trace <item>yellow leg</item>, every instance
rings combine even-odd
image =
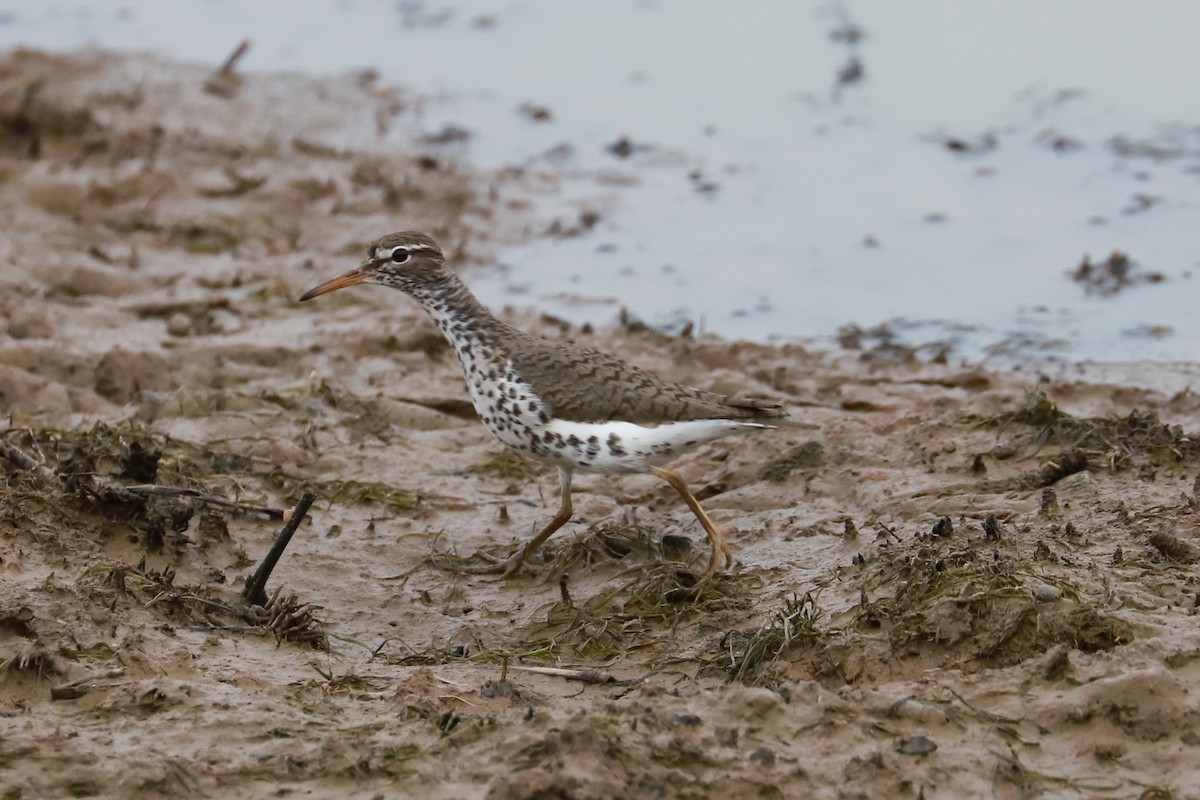
[[[559,467],[559,472],[561,499],[559,510],[552,520],[532,539],[505,562],[501,578],[508,578],[514,575],[520,568],[528,557],[538,550],[544,542],[560,528],[570,520],[573,512],[571,496],[572,470],[567,467]]]
[[[708,568],[702,578],[707,579],[718,571],[720,556],[724,557],[726,567],[732,567],[734,560],[732,552],[722,535],[697,501],[680,474],[674,471],[652,466],[650,472],[668,483],[679,493],[705,530],[712,545],[712,552]]]

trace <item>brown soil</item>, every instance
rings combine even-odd
[[[300,292],[353,263],[369,240],[397,227],[424,229],[443,239],[458,265],[486,262],[496,239],[522,238],[540,176],[475,173],[425,152],[346,142],[346,130],[383,130],[417,102],[362,75],[327,81],[276,75],[205,93],[206,69],[98,54],[65,58],[20,51],[0,57],[0,196],[7,233],[0,245],[0,797],[383,797],[598,798],[627,797],[1200,797],[1198,493],[1200,397],[1078,382],[1044,382],[919,361],[898,350],[834,357],[783,347],[670,337],[639,327],[592,333],[524,313],[509,318],[544,335],[598,345],[683,382],[719,391],[748,390],[780,399],[803,426],[712,444],[678,464],[735,547],[737,568],[709,584],[694,584],[708,547],[670,488],[651,477],[580,477],[575,519],[523,575],[502,583],[467,572],[486,556],[504,556],[553,513],[554,475],[503,453],[471,415],[456,362],[416,307],[395,291],[358,289],[299,306]],[[240,589],[283,523],[249,507],[288,508],[307,490],[319,496],[271,581],[283,590],[268,608],[247,606]]]

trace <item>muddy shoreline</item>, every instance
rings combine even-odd
[[[501,583],[467,573],[481,557],[507,554],[554,510],[552,471],[505,454],[473,417],[456,363],[434,326],[397,292],[347,291],[301,307],[298,294],[355,261],[368,241],[399,226],[437,235],[460,268],[485,269],[495,246],[548,228],[529,199],[546,177],[476,171],[423,150],[353,144],[344,131],[384,127],[418,100],[371,77],[246,76],[230,95],[205,91],[211,69],[101,53],[61,56],[23,51],[0,56],[0,145],[6,236],[0,248],[0,797],[170,796],[689,797],[1197,797],[1200,563],[1197,520],[1200,397],[1063,377],[1046,380],[924,360],[900,349],[814,353],[803,348],[665,335],[636,324],[592,331],[528,312],[505,310],[506,318],[545,337],[586,342],[683,382],[726,393],[747,390],[779,399],[804,426],[709,445],[678,464],[735,550],[736,569],[703,588],[686,578],[706,558],[703,535],[668,487],[651,477],[579,476],[574,519],[525,575]],[[258,613],[240,601],[241,588],[282,524],[257,508],[287,509],[307,490],[319,498],[272,579],[282,604]],[[179,495],[144,494],[146,484],[178,489]]]

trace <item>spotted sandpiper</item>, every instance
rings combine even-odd
[[[425,309],[453,348],[461,364],[474,408],[486,427],[503,445],[558,467],[562,501],[556,515],[538,534],[495,569],[507,577],[518,571],[525,560],[572,517],[572,474],[578,469],[609,473],[650,473],[666,481],[680,494],[711,540],[712,553],[704,578],[733,563],[732,551],[679,473],[660,465],[702,443],[738,432],[772,427],[785,414],[777,404],[753,399],[737,399],[668,382],[604,352],[571,344],[546,341],[512,327],[493,316],[447,266],[436,241],[418,232],[401,232],[385,236],[370,246],[361,265],[313,288],[300,297],[301,302],[352,285],[375,284],[403,290]]]

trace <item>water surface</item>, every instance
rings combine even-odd
[[[576,320],[610,323],[621,308],[658,326],[694,325],[729,336],[780,341],[830,336],[847,323],[888,328],[912,344],[940,339],[971,359],[1015,353],[1102,360],[1193,360],[1200,347],[1200,323],[1195,314],[1196,204],[1200,194],[1200,97],[1182,78],[1200,73],[1200,4],[992,0],[988,2],[696,2],[476,2],[416,3],[198,0],[171,2],[39,2],[0,3],[0,44],[149,50],[172,57],[218,64],[242,37],[254,42],[242,69],[329,72],[368,68],[427,97],[419,113],[403,118],[389,134],[399,143],[461,129],[467,138],[429,147],[488,167],[520,165],[546,178],[538,219],[572,235],[541,237],[501,253],[502,268],[473,278],[486,302],[534,305]],[[1104,298],[1067,278],[1085,255],[1102,262],[1116,250],[1129,254],[1136,274],[1158,272],[1163,277]]]

